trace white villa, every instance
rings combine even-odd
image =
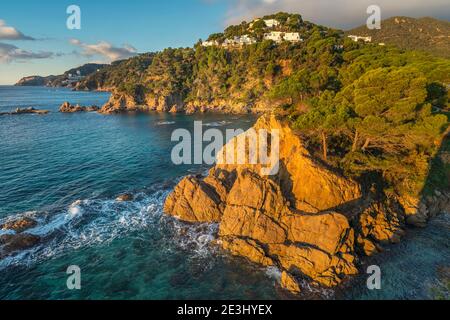
[[[225,48],[229,48],[234,47],[254,44],[257,43],[257,39],[248,34],[240,36],[236,36],[232,38],[225,39],[221,45],[218,40],[213,40],[201,42],[203,47],[220,46],[220,45]],[[283,40],[291,42],[301,42],[305,41],[299,36],[301,35],[297,32],[289,32],[271,31],[273,32],[265,33],[263,39],[266,40],[271,40],[277,43],[281,43]]]
[[[218,46],[219,44],[220,43],[216,40],[212,40],[210,41],[206,41],[202,42],[202,46],[207,47],[214,46]]]
[[[280,25],[280,22],[278,20],[274,19],[267,19],[269,20],[264,20],[265,23],[268,28],[271,28],[276,27]]]
[[[353,35],[349,35],[348,38],[352,39],[355,42],[359,42],[357,41],[362,40],[367,43],[372,41],[372,37],[368,36],[368,37]]]
[[[283,33],[281,32],[276,31],[272,31],[272,32],[264,34],[264,40],[270,40],[274,41],[278,43],[282,41],[283,39]]]
[[[271,40],[278,43],[282,42],[283,40],[291,42],[296,42],[303,41],[303,40],[300,36],[300,34],[295,32],[287,33],[280,32],[276,31],[272,31],[272,32],[264,34],[264,40]]]
[[[237,37],[238,39],[239,44],[245,45],[257,43],[256,39],[248,35],[244,35],[240,37]]]
[[[227,39],[223,42],[222,46],[224,47],[239,46],[255,44],[257,42],[255,38],[254,38],[249,35],[244,35],[239,37],[237,36],[232,39]]]
[[[268,20],[264,20],[265,26],[269,28],[273,28],[279,26],[280,24],[280,22],[278,20],[274,19],[266,19]],[[262,20],[258,18],[258,19],[253,20],[250,24],[249,27],[252,28],[255,22]]]
[[[303,41],[303,40],[300,36],[300,34],[295,32],[290,32],[292,33],[285,33],[284,36],[284,40],[292,42],[296,42]]]

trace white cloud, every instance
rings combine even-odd
[[[0,40],[36,40],[33,38],[25,35],[13,27],[7,25],[5,21],[0,19]]]
[[[244,20],[250,20],[256,17],[281,11],[296,13],[300,13],[306,20],[328,26],[342,28],[348,28],[364,24],[368,16],[366,12],[367,7],[374,4],[380,6],[383,19],[398,15],[417,17],[430,16],[435,16],[450,19],[449,5],[448,0],[398,0],[394,1],[390,0],[313,0],[230,0],[229,10],[227,14],[227,24],[233,24],[238,23]]]
[[[4,43],[0,43],[0,63],[7,63],[15,61],[22,62],[27,60],[36,59],[41,59],[52,58],[54,55],[54,53],[45,51],[35,52],[24,50],[17,47],[13,45]]]
[[[70,42],[73,45],[81,48],[84,50],[80,53],[85,56],[90,57],[98,55],[104,57],[109,62],[125,59],[133,56],[137,55],[137,49],[129,45],[125,45],[122,47],[115,47],[111,44],[105,41],[101,41],[95,44],[90,44],[84,43],[77,39],[71,39]]]

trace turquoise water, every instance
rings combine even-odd
[[[204,173],[208,168],[204,166],[175,166],[169,161],[173,144],[169,139],[174,128],[193,130],[193,120],[202,120],[206,126],[223,130],[227,128],[249,128],[256,118],[250,116],[204,115],[189,116],[164,114],[107,116],[94,113],[61,114],[56,111],[63,101],[85,105],[101,105],[108,99],[109,93],[73,92],[65,89],[0,87],[0,112],[30,106],[53,111],[45,115],[0,116],[0,220],[13,216],[31,216],[40,223],[29,232],[43,236],[44,241],[40,246],[0,261],[0,299],[276,299],[289,297],[276,286],[278,271],[258,268],[218,252],[211,244],[218,226],[212,225],[193,226],[178,222],[162,214],[162,203],[180,178],[190,173]],[[384,271],[383,290],[375,292],[367,291],[362,277],[357,278],[342,291],[335,294],[328,290],[305,291],[303,298],[431,298],[427,285],[436,283],[438,268],[450,264],[448,235],[449,225],[447,217],[441,217],[426,230],[413,231],[406,242],[375,258]],[[66,288],[66,270],[71,264],[81,267],[82,290],[71,291]],[[135,195],[135,201],[119,204],[114,199],[125,191]],[[411,281],[406,281],[411,268],[419,270]]]

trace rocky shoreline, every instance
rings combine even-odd
[[[159,112],[180,113],[188,114],[212,112],[214,113],[245,114],[252,113],[256,114],[268,112],[274,108],[273,103],[265,99],[259,100],[251,104],[240,102],[233,98],[227,99],[215,99],[211,101],[200,101],[198,100],[185,102],[181,97],[176,95],[164,96],[145,95],[139,96],[134,96],[118,92],[113,90],[109,100],[98,112],[105,114],[134,113],[146,113],[155,111]]]
[[[357,182],[331,171],[318,163],[307,150],[303,141],[284,123],[273,116],[261,116],[255,125],[255,129],[280,130],[280,171],[277,176],[269,177],[259,175],[260,165],[216,165],[206,178],[195,176],[185,177],[167,198],[164,208],[166,213],[189,223],[215,222],[220,224],[217,244],[233,255],[244,257],[253,263],[265,266],[275,266],[282,271],[281,286],[293,293],[300,293],[303,279],[321,286],[334,287],[350,276],[359,274],[362,258],[381,252],[387,245],[398,243],[407,230],[407,226],[424,227],[429,219],[442,212],[450,212],[450,193],[437,190],[435,196],[424,199],[413,199],[398,195],[389,195],[379,192],[367,191]]]

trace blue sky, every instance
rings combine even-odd
[[[59,74],[71,68],[90,62],[109,62],[118,56],[158,50],[169,47],[191,46],[200,38],[206,38],[210,33],[222,31],[226,25],[268,13],[280,11],[287,11],[300,13],[308,20],[326,25],[347,28],[363,24],[367,16],[365,10],[372,0],[185,0],[167,0],[163,1],[145,0],[71,0],[45,0],[41,1],[29,0],[3,0],[0,6],[0,84],[12,84],[23,76]],[[383,19],[393,15],[424,16],[434,16],[445,20],[450,20],[450,6],[448,0],[376,0],[381,5]],[[66,28],[67,13],[66,8],[73,3],[81,8],[81,30],[70,30]]]
[[[6,43],[30,52],[52,52],[58,55],[48,59],[29,59],[20,61],[16,60],[5,62],[0,61],[0,84],[10,84],[15,82],[23,76],[36,74],[43,75],[62,73],[68,69],[91,61],[108,62],[108,58],[97,56],[89,57],[73,53],[74,49],[81,52],[82,48],[72,45],[69,39],[78,39],[84,43],[93,44],[104,41],[118,47],[129,45],[136,48],[137,52],[143,52],[159,50],[168,47],[192,46],[198,39],[207,37],[211,32],[223,30],[225,18],[226,2],[219,2],[212,4],[208,4],[201,0],[197,1],[176,0],[170,1],[141,1],[137,0],[121,1],[108,1],[104,0],[88,1],[83,0],[61,1],[18,1],[2,1],[0,8],[0,19],[5,21],[6,25],[14,28],[25,35],[38,39],[33,41],[27,40],[0,40],[0,43]],[[66,26],[67,17],[66,8],[72,4],[77,4],[81,9],[81,30],[69,30]]]

